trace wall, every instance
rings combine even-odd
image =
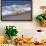
[[[31,36],[31,32],[36,31],[37,29],[43,29],[43,30],[46,30],[46,28],[40,27],[36,21],[35,19],[36,15],[37,15],[41,13],[41,11],[40,11],[40,6],[42,6],[42,5],[46,5],[46,0],[32,0],[32,2],[33,4],[32,5],[33,5],[32,11],[33,13],[32,13],[32,21],[0,21],[0,35],[5,33],[4,32],[5,30],[4,30],[6,25],[13,25],[17,27],[19,33],[18,33],[18,36],[21,36],[23,34],[24,36]],[[1,15],[0,16],[1,16]],[[0,18],[1,18],[1,17]]]

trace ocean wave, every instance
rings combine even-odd
[[[6,6],[2,7],[2,15],[7,15],[15,13],[20,13],[28,11],[30,11],[31,7],[30,9],[30,4],[26,4],[24,5],[14,5]]]

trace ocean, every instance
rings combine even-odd
[[[30,4],[30,7],[32,5],[32,1],[26,0],[28,1],[24,0],[23,1],[21,0],[22,1],[10,0],[2,0],[2,6],[6,6],[13,5],[21,5]]]

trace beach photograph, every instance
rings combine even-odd
[[[1,19],[3,20],[7,20],[5,21],[10,20],[12,21],[13,19],[13,21],[16,20],[27,20],[25,21],[30,20],[32,20],[32,0],[2,0],[1,3],[2,1],[1,5],[2,11]]]

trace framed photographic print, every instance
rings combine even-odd
[[[32,19],[32,0],[1,0],[1,20],[4,21],[31,21]]]

